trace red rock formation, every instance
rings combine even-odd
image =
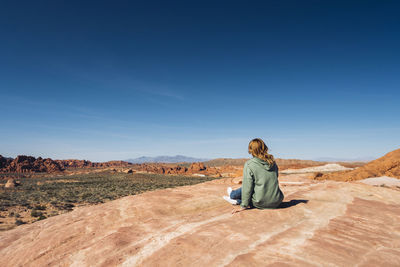
[[[214,167],[207,167],[202,163],[192,163],[189,168],[179,165],[170,164],[152,163],[145,163],[141,164],[134,164],[133,168],[138,171],[153,173],[164,174],[175,174],[175,175],[179,174],[184,175],[201,174],[209,176],[220,176],[220,170]]]
[[[0,156],[0,171],[3,167],[4,168],[9,165],[12,160],[8,158],[6,158],[1,155]]]
[[[196,163],[192,163],[189,169],[192,172],[196,172],[205,171],[207,169],[204,165],[203,163],[199,162],[194,162]]]
[[[42,172],[51,173],[63,171],[69,168],[99,168],[122,167],[128,167],[133,165],[127,162],[121,161],[117,161],[101,162],[99,163],[86,160],[53,160],[49,158],[43,159],[40,157],[36,158],[31,156],[26,156],[22,155],[18,156],[14,159],[9,159],[5,158],[0,155],[0,172],[7,173],[29,173]]]
[[[56,160],[59,164],[65,168],[89,168],[94,167],[93,163],[87,160],[79,160],[73,159],[70,159],[66,160]]]
[[[9,172],[21,173],[44,172],[48,172],[50,173],[55,172],[59,172],[63,170],[63,167],[61,166],[55,161],[49,158],[43,159],[40,157],[36,159],[35,157],[20,155],[22,156],[18,156],[13,160],[7,161],[4,165],[4,159],[1,167],[0,172],[4,172],[11,173]]]
[[[344,171],[326,174],[317,174],[313,179],[323,180],[328,179],[330,180],[347,181],[359,180],[372,177],[388,176],[391,177],[400,178],[400,149],[397,149],[376,160],[370,162],[363,166],[353,170],[349,171]]]
[[[135,165],[135,169],[141,171],[153,173],[164,174],[183,174],[187,173],[187,168],[182,166],[176,165],[167,165],[155,163],[151,164],[142,163],[144,164],[139,164]]]
[[[95,163],[97,167],[105,168],[116,167],[128,167],[133,165],[134,164],[124,161],[109,161],[105,162]]]

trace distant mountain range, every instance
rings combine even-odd
[[[144,163],[169,163],[188,162],[198,162],[207,161],[208,159],[189,157],[181,155],[178,155],[174,156],[166,156],[146,157],[141,157],[133,159],[130,159],[124,160],[131,163],[139,163],[137,164]]]

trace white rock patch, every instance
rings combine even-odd
[[[359,181],[359,182],[370,185],[379,186],[383,185],[388,186],[399,186],[400,188],[400,179],[390,177],[386,176],[381,176],[383,177],[376,177],[364,179]]]
[[[301,173],[323,172],[332,172],[336,171],[351,170],[355,168],[348,168],[336,163],[330,163],[332,164],[328,164],[321,166],[311,167],[299,169],[289,169],[281,171],[282,174]]]

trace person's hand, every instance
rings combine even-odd
[[[247,209],[248,208],[244,208],[239,205],[240,206],[234,207],[233,211],[232,209],[232,214],[238,213],[243,211]]]

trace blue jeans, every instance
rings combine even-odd
[[[237,200],[237,201],[239,205],[241,204],[242,188],[237,188],[239,189],[233,190],[230,194],[230,198],[236,200]]]

